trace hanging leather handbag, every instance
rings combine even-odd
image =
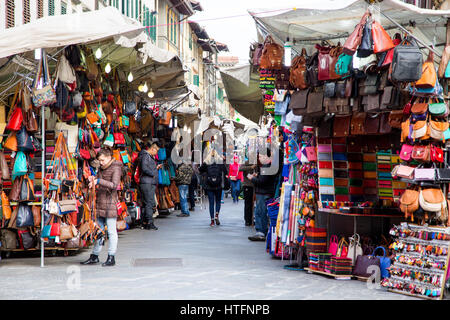
[[[36,133],[38,130],[38,125],[34,111],[31,109],[29,109],[25,114],[25,122],[24,122],[26,130],[30,133]]]
[[[292,86],[301,90],[306,89],[308,86],[306,78],[306,68],[307,70],[306,61],[306,51],[303,47],[301,54],[301,55],[297,56],[293,59],[291,68],[290,69],[289,81]]]
[[[34,221],[32,212],[30,206],[29,206],[25,204],[19,204],[16,221],[16,226],[19,228],[29,227],[33,227],[34,225]]]
[[[415,87],[420,88],[434,88],[435,85],[437,80],[437,75],[436,70],[434,66],[434,54],[430,49],[427,60],[424,63],[422,67],[422,74],[420,79],[415,83]]]
[[[326,82],[324,86],[324,95],[323,93],[324,98],[332,98],[336,96],[336,83],[334,82]]]
[[[21,177],[16,177],[13,182],[12,187],[9,194],[9,199],[12,201],[19,201],[20,199],[20,195],[22,186],[23,176],[19,176]]]
[[[314,91],[309,93],[308,95],[307,104],[307,114],[310,116],[319,116],[324,114],[323,103],[323,91],[319,90],[318,91]]]
[[[372,28],[371,28],[373,43],[373,52],[375,53],[379,53],[387,51],[395,47],[395,46],[392,40],[389,35],[384,29],[381,25],[380,23],[375,20],[372,23]]]
[[[340,116],[334,118],[333,127],[333,137],[346,137],[350,134],[350,130],[351,116]]]
[[[429,133],[431,138],[435,139],[436,140],[444,142],[445,138],[444,134],[449,128],[449,121],[441,122],[430,120],[429,123],[429,127],[430,131]]]
[[[318,44],[316,44],[316,50],[317,48],[319,52],[318,59],[318,80],[321,81],[325,81],[330,80],[330,63],[331,61],[330,52],[332,48],[328,46],[322,46]]]
[[[352,114],[351,109],[348,98],[336,98],[336,101],[337,115],[348,115]]]
[[[393,128],[400,129],[403,127],[401,126],[403,119],[403,111],[401,110],[392,110],[389,114],[388,121],[389,125]]]
[[[389,117],[389,113],[382,113],[380,117],[380,122],[379,133],[382,134],[386,134],[391,133],[392,129],[392,128],[389,123],[388,119]]]
[[[436,101],[438,102],[428,104],[428,110],[431,116],[437,117],[440,118],[445,118],[447,117],[449,113],[449,109],[447,104],[445,101],[441,102],[440,102]]]
[[[422,162],[426,162],[430,161],[430,148],[429,146],[415,145],[413,148],[413,150],[411,155],[412,159],[417,160]]]
[[[7,138],[3,147],[12,151],[18,151],[17,139],[16,132],[14,131],[10,133]]]
[[[31,138],[28,134],[25,128],[26,127],[22,127],[17,134],[17,147],[19,151],[27,152],[31,152],[35,150],[34,149],[33,143]]]
[[[41,224],[41,207],[39,206],[35,206],[35,205],[31,208],[33,216],[34,224],[35,227],[39,227]]]
[[[260,62],[260,68],[263,69],[279,70],[282,68],[282,64],[284,53],[283,47],[275,42],[270,35],[265,38],[264,47],[261,55]]]
[[[19,131],[22,126],[23,120],[23,113],[21,108],[20,107],[16,107],[12,113],[9,120],[7,125],[5,128],[5,130],[15,131]]]
[[[72,212],[77,212],[78,210],[77,201],[74,199],[68,199],[66,200],[59,200],[58,202],[60,210],[60,213],[64,215]]]
[[[136,113],[137,109],[136,102],[134,101],[129,100],[125,102],[123,113],[127,116],[132,116]]]
[[[375,134],[379,133],[380,123],[380,114],[368,114],[366,117],[364,128],[365,128],[365,133],[368,134]]]
[[[391,173],[392,176],[395,176],[401,178],[407,179],[411,179],[411,181],[414,177],[414,173],[415,169],[416,168],[403,165],[397,165]]]
[[[323,101],[323,105],[325,112],[326,113],[331,114],[335,113],[334,114],[338,112],[337,102],[337,98],[324,98]]]
[[[20,194],[19,201],[35,201],[34,189],[33,182],[28,176],[24,176],[24,177],[22,181]]]
[[[416,167],[414,171],[414,179],[417,181],[430,181],[434,182],[436,177],[435,175],[436,173],[436,168],[423,168],[420,166],[418,167]]]
[[[353,236],[349,238],[349,242],[348,253],[347,258],[352,259],[352,265],[354,265],[358,256],[363,255],[363,252],[362,247],[360,242],[360,238],[359,234],[354,234]]]
[[[430,147],[430,159],[432,162],[436,162],[443,163],[444,161],[444,156],[443,149],[439,147],[432,145]]]
[[[3,151],[0,151],[0,164],[2,175],[3,176],[1,176],[3,180],[10,180],[10,170],[8,164],[6,160],[5,153],[4,155]]]
[[[365,127],[366,113],[362,112],[358,112],[360,113],[354,113],[351,120],[351,135],[364,135],[365,133]]]
[[[348,81],[339,81],[335,83],[335,93],[336,97],[341,98],[346,98],[346,82]]]
[[[380,110],[380,95],[378,94],[371,94],[369,95],[364,97],[367,97],[367,103],[364,107],[364,111],[369,112],[375,112]]]
[[[114,139],[114,144],[120,146],[125,146],[126,144],[124,136],[124,134],[120,132],[116,132],[118,133],[113,133]]]
[[[419,204],[421,208],[425,211],[430,212],[443,212],[447,207],[447,202],[443,193],[441,189],[435,188],[428,188],[426,189],[422,189],[419,193]]]
[[[428,123],[425,119],[424,121],[418,121],[412,125],[412,130],[413,128],[412,134],[412,138],[415,139],[423,138],[427,136],[428,130]]]
[[[394,51],[393,60],[391,66],[391,79],[395,81],[402,82],[413,82],[418,81],[421,77],[422,73],[423,59],[422,54],[415,40],[410,37],[406,37],[399,45],[395,47]]]
[[[336,73],[336,65],[338,62],[340,56],[343,52],[343,47],[342,47],[339,42],[338,45],[333,47],[330,51],[329,56],[330,56],[329,71],[329,76],[330,80],[336,80],[341,78],[341,75]]]
[[[411,113],[412,113],[416,115],[422,115],[427,113],[428,109],[428,103],[426,102],[421,101],[417,101],[412,105],[411,109]],[[421,120],[426,120],[424,119],[423,119]]]
[[[381,97],[381,105],[380,107],[382,110],[387,109],[393,109],[397,108],[400,104],[400,94],[396,88],[392,86],[386,86],[383,91],[383,93]]]
[[[303,90],[295,91],[291,96],[290,102],[289,103],[289,107],[292,111],[294,115],[305,115],[307,112],[307,104],[309,92],[309,89],[305,89]]]
[[[363,32],[363,30],[366,24],[367,19],[370,15],[369,11],[366,11],[366,12],[363,16],[360,21],[357,25],[354,30],[346,40],[343,47],[343,52],[348,55],[354,55],[354,54],[360,45],[362,40]]]
[[[317,50],[314,54],[307,59],[306,68],[306,80],[309,87],[314,87],[321,86],[322,82],[318,80],[318,71],[319,73],[318,66],[318,62],[319,64],[318,57],[319,53]]]
[[[141,130],[140,126],[138,122],[135,118],[134,116],[130,116],[130,122],[129,126],[127,130],[129,134],[139,133]]]
[[[378,93],[379,79],[379,77],[377,73],[370,73],[366,76],[365,80],[360,82],[359,93],[361,95],[369,95]]]
[[[357,57],[360,58],[365,58],[373,54],[373,43],[371,29],[372,23],[372,19],[369,17],[366,21],[365,25],[364,26],[362,35],[361,42],[357,50]]]
[[[439,168],[437,169],[436,170],[436,181],[441,182],[449,183],[450,181],[450,168]]]

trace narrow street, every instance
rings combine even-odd
[[[265,251],[265,242],[251,242],[246,238],[253,233],[253,228],[243,226],[243,202],[234,205],[228,197],[222,210],[220,226],[210,227],[207,210],[201,210],[199,205],[189,218],[176,217],[177,211],[169,216],[155,219],[160,231],[128,230],[119,234],[119,245],[116,257],[117,265],[111,268],[105,268],[100,265],[90,266],[80,266],[78,262],[89,257],[90,250],[83,250],[78,255],[63,257],[45,257],[46,268],[40,268],[40,257],[26,258],[11,257],[0,262],[0,280],[1,286],[0,299],[121,299],[139,300],[144,299],[283,299],[363,299],[367,300],[386,299],[413,299],[406,296],[387,292],[383,289],[377,290],[369,290],[364,282],[352,280],[335,280],[324,276],[309,274],[302,271],[289,271],[282,268],[290,262],[272,258]],[[70,270],[80,270],[80,289],[70,287],[71,281],[69,277]],[[105,247],[100,257],[102,262],[106,259],[107,247]]]

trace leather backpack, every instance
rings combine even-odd
[[[269,34],[264,42],[264,46],[260,60],[260,68],[262,69],[281,70],[284,51],[283,47],[275,42]]]
[[[294,115],[303,115],[307,114],[307,106],[309,91],[309,89],[305,89],[303,90],[295,91],[292,95],[289,103],[289,107],[292,111]]]
[[[306,51],[303,47],[301,55],[295,57],[293,60],[292,67],[291,65],[289,80],[291,85],[296,88],[301,89],[305,89],[308,87],[306,79],[306,68],[307,70],[306,61]]]
[[[400,210],[405,214],[405,218],[408,218],[410,215],[412,221],[412,214],[419,209],[419,191],[412,189],[407,189],[402,195],[400,199]]]
[[[422,54],[415,40],[411,37],[407,37],[397,46],[395,47],[394,51],[393,60],[391,66],[391,79],[395,81],[402,82],[413,82],[418,81],[421,77],[422,73],[423,59]]]

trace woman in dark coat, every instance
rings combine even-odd
[[[117,189],[121,180],[123,164],[112,157],[112,150],[108,148],[102,148],[97,155],[97,159],[100,163],[100,169],[96,179],[94,176],[89,177],[89,189],[97,186],[96,197],[96,201],[97,223],[103,230],[107,224],[109,244],[107,261],[101,266],[111,266],[115,265],[115,255],[117,248],[118,239],[116,223],[117,221],[117,208],[116,204],[118,199]],[[103,246],[104,239],[102,238],[95,241],[93,252],[88,260],[81,263],[85,265],[90,264],[95,264],[99,262],[98,258]]]

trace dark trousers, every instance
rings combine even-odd
[[[254,188],[250,186],[244,186],[243,190],[244,194],[244,218],[246,223],[252,224],[253,222],[253,216],[254,200],[253,202],[254,196]]]
[[[220,212],[221,203],[222,189],[217,189],[219,190],[207,190],[208,197],[209,203],[209,207],[210,215],[211,219],[214,219],[214,214]],[[214,205],[215,202],[215,207]]]
[[[153,217],[154,209],[156,209],[155,194],[156,189],[156,185],[152,184],[141,184],[140,187],[143,203],[144,212],[142,221],[149,223],[153,223]]]
[[[189,200],[190,208],[194,208],[195,206],[195,193],[196,183],[191,182],[191,184],[189,186],[189,194],[188,196]]]

